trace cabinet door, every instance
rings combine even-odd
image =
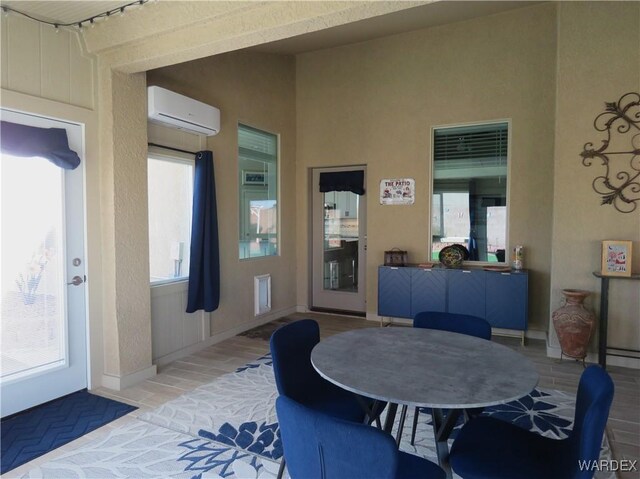
[[[417,313],[425,311],[446,312],[446,270],[412,268],[411,275],[411,317],[413,318]]]
[[[380,266],[378,272],[378,315],[402,318],[410,318],[410,290],[411,286],[410,281],[410,268]]]
[[[528,275],[525,273],[509,273],[487,272],[486,289],[486,301],[487,321],[494,327],[521,330],[526,330],[527,326],[528,312]]]
[[[448,292],[447,296],[448,312],[459,314],[465,314],[485,318],[485,270],[448,270]]]

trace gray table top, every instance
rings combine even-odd
[[[314,367],[322,377],[347,390],[380,400],[413,406],[455,409],[481,407],[505,403],[527,395],[537,386],[539,377],[532,362],[528,358],[501,344],[465,335],[435,330],[401,327],[359,329],[335,335],[321,341],[312,351],[311,360]]]

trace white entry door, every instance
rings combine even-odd
[[[67,132],[70,148],[78,153],[83,162],[74,170],[65,170],[40,157],[14,157],[2,152],[0,160],[0,189],[1,230],[0,257],[1,268],[0,287],[0,312],[1,342],[0,375],[1,415],[6,416],[87,387],[87,347],[85,289],[83,154],[83,126],[29,114],[1,109],[0,114],[3,121],[45,128],[64,128]]]
[[[320,173],[343,171],[364,171],[365,167],[317,168],[313,170],[312,179],[312,308],[325,309],[362,313],[366,312],[366,293],[365,282],[366,256],[366,197],[347,191],[320,192],[319,187]]]

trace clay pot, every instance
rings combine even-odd
[[[565,297],[565,304],[552,313],[552,321],[559,340],[562,352],[565,355],[577,359],[584,359],[587,354],[587,350],[591,335],[595,326],[595,317],[593,312],[585,308],[583,304],[585,298],[591,294],[589,291],[570,289],[565,289],[562,292]]]

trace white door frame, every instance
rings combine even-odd
[[[85,282],[79,286],[65,286],[64,294],[67,299],[67,305],[73,302],[77,317],[72,331],[66,330],[67,339],[66,358],[63,364],[43,369],[23,378],[8,379],[2,383],[3,390],[2,413],[3,417],[57,398],[75,391],[90,387],[90,375],[88,289]],[[66,129],[70,148],[78,153],[82,163],[74,170],[65,170],[64,181],[64,236],[66,249],[65,253],[64,278],[68,281],[76,275],[86,278],[87,268],[87,253],[85,153],[85,125],[80,123],[7,107],[2,105],[2,120],[48,128],[53,127]],[[71,236],[67,236],[67,218],[73,218],[79,222],[77,235],[73,236],[71,248],[68,241]],[[70,267],[74,255],[81,258],[81,265]],[[15,401],[16,391],[21,397],[20,401]],[[49,375],[48,384],[44,385],[45,375]],[[69,249],[73,249],[73,255],[69,254]],[[82,288],[72,290],[68,288]]]
[[[324,289],[323,283],[324,273],[324,250],[323,246],[324,218],[322,207],[322,194],[319,190],[319,174],[325,172],[356,171],[364,171],[366,185],[366,165],[354,165],[352,166],[330,167],[315,167],[311,169],[311,184],[310,221],[311,227],[310,250],[310,303],[312,309],[325,309],[366,314],[366,205],[367,201],[366,194],[360,197],[358,212],[359,241],[358,246],[358,293]]]

